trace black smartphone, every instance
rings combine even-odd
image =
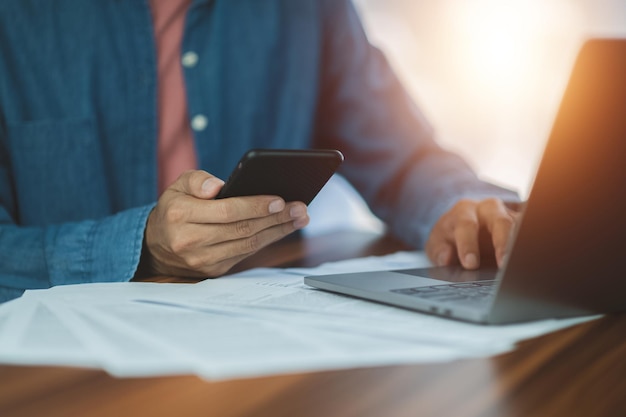
[[[241,196],[266,195],[276,195],[281,197],[286,201],[301,201],[308,205],[335,172],[344,159],[342,153],[336,150],[253,149],[245,153],[219,193],[216,198],[225,198]]]

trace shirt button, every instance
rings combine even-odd
[[[197,132],[205,130],[208,125],[208,118],[205,116],[200,114],[193,117],[191,121],[191,126],[193,130]]]
[[[191,68],[195,67],[197,63],[199,58],[197,54],[193,51],[189,51],[189,52],[184,53],[182,57],[182,65],[186,68]]]

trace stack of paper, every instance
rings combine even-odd
[[[590,318],[545,321],[505,326],[481,326],[448,320],[312,289],[303,284],[303,277],[308,275],[367,270],[413,268],[429,264],[422,252],[401,252],[396,254],[326,264],[316,268],[258,269],[196,284],[118,283],[71,285],[27,292],[19,299],[0,305],[0,361],[4,363],[62,365],[103,368],[113,375],[126,377],[193,373],[208,379],[219,379],[332,369],[441,361],[493,355],[511,350],[521,340],[573,325]]]

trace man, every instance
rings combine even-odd
[[[24,289],[82,282],[127,281],[140,274],[217,277],[248,255],[308,224],[305,205],[266,196],[212,200],[237,160],[248,148],[334,148],[342,151],[346,159],[341,171],[394,233],[416,247],[424,248],[435,263],[443,265],[459,261],[467,268],[477,268],[480,261],[479,234],[486,229],[499,262],[515,217],[502,201],[516,198],[512,193],[479,181],[462,160],[434,143],[432,129],[407,96],[381,53],[369,44],[352,4],[347,0],[131,0],[0,0],[0,300],[18,296]]]

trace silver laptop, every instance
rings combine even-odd
[[[529,196],[509,246],[508,255],[501,269],[469,271],[456,267],[450,267],[314,276],[306,277],[304,282],[312,287],[457,319],[488,324],[497,324],[540,319],[626,311],[626,39],[594,39],[586,42],[579,53],[563,98]]]

